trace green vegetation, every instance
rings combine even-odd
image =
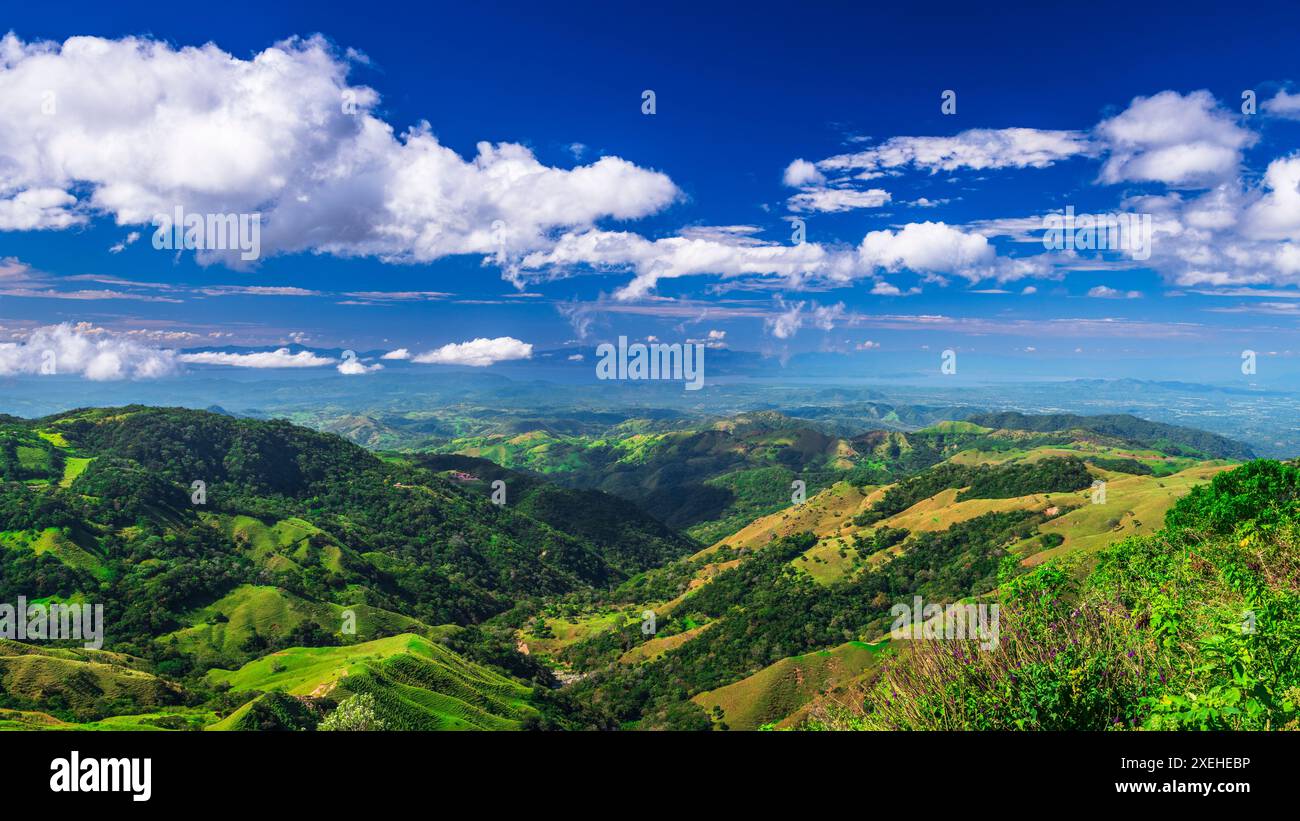
[[[1002,640],[996,649],[981,652],[973,642],[919,642],[886,665],[877,683],[865,689],[858,709],[827,709],[816,720],[818,727],[882,729],[1208,729],[1251,730],[1300,729],[1300,611],[1297,501],[1300,497],[1300,471],[1291,465],[1261,460],[1220,475],[1176,503],[1158,534],[1128,538],[1101,553],[1094,569],[1078,579],[1068,564],[1050,563],[1001,588]]]
[[[980,466],[971,474],[969,487],[957,495],[956,500],[1009,498],[1036,493],[1067,492],[1089,487],[1094,479],[1081,461],[1072,457],[1050,457],[1027,463],[1011,463],[992,466]]]
[[[750,729],[764,727],[1279,727],[1295,721],[1295,533],[1300,517],[1300,479],[1294,466],[1258,461],[1231,471],[1232,442],[1127,417],[1061,417],[1050,424],[1012,414],[842,437],[770,411],[702,422],[593,418],[591,428],[523,426],[507,435],[470,425],[437,453],[379,453],[284,422],[136,406],[75,411],[40,420],[0,419],[0,600],[102,602],[108,627],[105,649],[0,643],[0,729],[269,730]],[[1003,608],[1002,648],[953,660],[925,642],[885,644],[894,605],[918,596],[935,603],[998,602]],[[1093,505],[1086,494],[1094,478],[1106,480],[1109,499]],[[1249,611],[1253,633],[1226,629]],[[505,506],[490,500],[497,479],[508,489]],[[805,482],[807,500],[791,505],[794,481]]]

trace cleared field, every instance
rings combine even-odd
[[[620,664],[635,664],[641,662],[654,660],[671,650],[681,646],[691,640],[710,627],[709,623],[674,635],[655,638],[638,645],[624,653],[618,660]]]
[[[83,473],[93,460],[92,458],[73,457],[69,456],[64,458],[64,468],[63,475],[59,483],[60,487],[65,488],[70,487],[74,480]]]
[[[848,642],[832,649],[783,659],[738,682],[694,696],[691,700],[712,714],[717,707],[722,710],[721,721],[733,730],[753,730],[768,724],[781,726],[787,722],[797,720],[797,714],[814,698],[827,690],[847,683],[874,667],[887,643],[869,644],[861,642]]]
[[[305,567],[318,566],[333,574],[342,573],[342,547],[328,534],[304,520],[293,518],[281,520],[268,524],[254,517],[204,514],[204,518],[217,526],[233,541],[248,551],[254,560],[270,571],[297,571]]]
[[[411,632],[435,637],[457,628],[451,626],[431,627],[411,618],[367,605],[343,605],[310,601],[277,587],[261,585],[241,585],[221,599],[187,615],[190,626],[160,637],[158,641],[165,644],[175,643],[178,649],[209,664],[223,666],[244,662],[257,654],[255,636],[267,641],[285,636],[301,625],[310,623],[342,640],[354,636],[363,640],[394,633]],[[355,634],[344,635],[342,631],[347,610],[352,613]]]
[[[604,612],[570,618],[551,617],[544,620],[552,635],[543,637],[524,629],[516,632],[516,641],[527,647],[530,654],[546,659],[552,658],[568,647],[598,634],[640,621],[642,612],[646,609],[657,609],[652,607],[633,606],[610,612]]]
[[[1078,508],[1040,526],[1041,533],[1058,533],[1065,538],[1059,546],[1027,555],[1021,563],[1027,566],[1035,566],[1051,558],[1068,553],[1096,550],[1127,536],[1152,532],[1163,526],[1165,514],[1177,500],[1197,485],[1207,482],[1218,473],[1234,466],[1227,464],[1208,464],[1187,469],[1171,476],[1161,477],[1112,474],[1106,478],[1105,504],[1094,504],[1091,491],[1083,491],[1074,498]],[[1012,551],[1023,554],[1036,549],[1038,540],[1032,539],[1014,545]]]
[[[375,696],[378,713],[388,729],[419,730],[477,729],[513,729],[536,710],[527,702],[531,689],[472,662],[421,636],[406,634],[345,647],[293,648],[260,658],[234,671],[214,669],[208,672],[209,681],[229,683],[233,690],[278,691],[296,696],[329,696],[340,700],[350,694],[367,693]],[[238,711],[213,728],[238,728]]]
[[[131,715],[112,716],[95,721],[79,722],[64,721],[43,712],[0,709],[0,730],[83,731],[109,731],[113,732],[199,730],[216,721],[217,713],[201,709],[176,707],[164,711]]]
[[[41,430],[36,432],[38,436],[56,447],[63,449],[69,449],[70,445],[62,433],[55,431]]]
[[[1131,534],[1149,532],[1159,528],[1168,509],[1193,487],[1234,466],[1226,462],[1199,463],[1171,475],[1134,475],[1090,467],[1090,472],[1106,484],[1105,504],[1095,504],[1092,488],[1072,492],[1030,494],[1013,498],[955,500],[961,489],[948,489],[922,500],[903,511],[867,528],[832,524],[830,530],[807,528],[820,537],[817,544],[791,562],[820,583],[828,584],[848,576],[863,564],[882,561],[906,549],[906,541],[871,557],[859,557],[852,545],[854,536],[883,527],[900,528],[915,533],[941,531],[986,514],[1018,510],[1048,511],[1057,507],[1063,514],[1040,526],[1040,533],[1059,533],[1066,539],[1061,545],[1044,550],[1037,536],[1018,543],[1011,550],[1025,556],[1024,564],[1031,566],[1061,554],[1099,548]],[[1031,460],[1069,452],[1058,448],[1039,448],[1022,453]],[[1139,458],[1143,454],[1130,451],[1110,454],[1115,458]]]
[[[825,533],[838,532],[851,526],[849,522],[853,516],[871,506],[885,492],[883,487],[868,486],[862,489],[843,481],[816,494],[803,503],[760,518],[734,534],[697,553],[695,557],[706,556],[724,546],[755,550],[766,546],[772,539],[803,532]]]
[[[40,531],[0,531],[0,546],[12,550],[29,550],[39,555],[48,553],[70,567],[85,571],[102,580],[111,578],[112,573],[99,556],[83,547],[72,537],[66,534],[60,528],[47,528]],[[92,540],[86,538],[86,543],[91,544]]]
[[[36,701],[57,698],[77,715],[94,715],[100,703],[122,699],[146,707],[161,706],[177,702],[180,697],[180,687],[129,665],[129,659],[118,654],[84,650],[59,650],[42,648],[0,639],[0,689],[9,696]]]

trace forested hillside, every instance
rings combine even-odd
[[[622,496],[467,454],[370,452],[336,436],[288,424],[187,410],[133,406],[0,421],[0,600],[104,605],[104,646],[0,640],[0,728],[293,729],[755,729],[761,727],[1276,727],[1294,720],[1296,583],[1297,469],[1272,461],[1235,465],[1218,457],[1233,449],[1187,432],[1112,420],[1005,418],[1006,429],[952,421],[914,432],[881,431],[846,440],[811,431],[775,414],[750,415],[694,432],[628,436],[602,446],[622,455],[598,471],[642,497],[646,482],[687,511],[722,488],[731,494],[711,545],[690,540]],[[1005,641],[993,651],[947,657],[950,643],[900,642],[890,637],[894,606],[919,596],[927,602],[1001,604]],[[1249,611],[1254,633],[1231,635],[1230,622]],[[794,477],[814,478],[804,499],[790,489]]]
[[[343,645],[407,631],[442,639],[480,659],[548,679],[547,672],[484,636],[478,628],[459,631],[439,626],[471,626],[533,598],[607,586],[698,548],[619,500],[593,493],[577,500],[550,496],[533,481],[518,477],[519,504],[493,505],[487,485],[452,480],[408,460],[382,458],[344,440],[277,421],[256,421],[190,410],[131,407],[76,412],[28,422],[8,418],[0,432],[5,482],[0,483],[0,601],[96,602],[104,605],[105,648],[139,660],[135,665],[174,682],[203,679],[210,665],[237,665],[294,646]],[[52,708],[66,718],[102,718],[119,709],[111,688],[99,688],[100,696],[72,703],[68,694],[58,695]],[[1,707],[50,707],[20,688],[7,687]],[[355,622],[347,632],[345,610]]]

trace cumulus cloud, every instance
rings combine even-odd
[[[1208,91],[1201,90],[1185,95],[1167,90],[1150,97],[1136,97],[1124,112],[1099,124],[1095,132],[1110,152],[1100,174],[1103,182],[1158,182],[1176,186],[1204,187],[1236,175],[1241,163],[1241,151],[1257,141],[1257,135],[1237,124]]]
[[[213,351],[185,353],[179,354],[177,358],[182,362],[188,363],[261,369],[284,368],[306,368],[327,366],[335,363],[336,359],[320,356],[313,352],[305,350],[293,353],[287,348],[280,348],[272,351],[241,353]]]
[[[459,365],[478,367],[488,366],[501,361],[528,359],[532,356],[533,346],[512,337],[499,337],[497,338],[479,338],[466,342],[448,344],[434,350],[419,354],[412,359],[415,363],[432,364]]]
[[[725,342],[727,334],[726,330],[710,329],[703,337],[693,338],[689,338],[686,340],[688,344],[698,344],[717,349],[727,347]]]
[[[649,298],[662,280],[703,274],[730,278],[750,276],[774,278],[795,289],[814,281],[844,285],[868,276],[877,280],[877,294],[901,294],[895,286],[879,285],[879,274],[912,271],[941,281],[937,274],[950,273],[975,282],[987,277],[1004,281],[1050,274],[1050,266],[1042,259],[1000,257],[985,236],[937,222],[909,223],[899,229],[868,232],[857,249],[833,247],[817,243],[781,244],[738,235],[684,235],[651,240],[631,232],[592,231],[561,236],[551,250],[528,255],[521,261],[520,270],[555,273],[583,267],[598,271],[632,270],[634,278],[612,294],[617,302]]]
[[[382,355],[381,359],[388,360],[409,360],[412,356],[410,352],[407,348],[398,348]]]
[[[803,159],[796,159],[784,170],[783,181],[786,186],[793,187],[801,187],[811,185],[818,185],[824,183],[826,179],[813,163]]]
[[[321,38],[289,39],[244,60],[213,45],[179,48],[146,38],[73,37],[62,43],[25,43],[11,33],[0,40],[0,194],[0,231],[68,227],[100,214],[110,215],[121,225],[145,225],[180,206],[190,213],[261,213],[263,253],[304,251],[421,262],[455,254],[495,255],[498,260],[546,246],[546,234],[556,229],[589,227],[601,218],[630,219],[652,214],[676,200],[680,191],[666,175],[610,155],[571,170],[543,165],[521,144],[481,142],[468,160],[440,143],[426,122],[400,134],[376,115],[377,92],[347,83],[352,54],[340,54]]]
[[[616,300],[642,299],[652,292],[661,280],[703,274],[731,277],[746,275],[770,275],[795,280],[808,273],[829,273],[838,268],[845,277],[851,275],[852,258],[846,254],[836,254],[815,243],[787,245],[726,237],[713,238],[677,236],[652,240],[627,232],[591,231],[563,236],[550,251],[528,255],[521,262],[522,269],[564,269],[576,266],[588,266],[597,270],[633,270],[634,279],[614,293]]]
[[[1244,214],[1244,229],[1251,238],[1279,240],[1283,239],[1300,241],[1300,154],[1286,158],[1275,160],[1268,166],[1262,185],[1267,191],[1247,208]],[[1224,207],[1230,213],[1226,219],[1231,220],[1230,203]]]
[[[1172,284],[1187,287],[1227,287],[1247,285],[1300,285],[1300,154],[1274,160],[1257,184],[1235,179],[1192,197],[1181,192],[1134,197],[1122,202],[1125,208],[1152,214],[1153,231],[1151,266]]]
[[[40,375],[77,374],[94,381],[154,378],[171,375],[178,371],[177,359],[173,352],[143,345],[131,339],[111,335],[90,333],[86,327],[64,323],[35,329],[21,343],[0,343],[0,375],[8,376],[30,374]]]
[[[337,369],[340,374],[347,375],[363,375],[383,369],[383,365],[378,363],[367,365],[354,356],[350,357],[346,357],[338,363]]]
[[[1262,104],[1262,108],[1266,113],[1276,116],[1289,119],[1300,119],[1300,94],[1291,94],[1284,90],[1280,90],[1274,97]]]
[[[858,250],[860,258],[866,266],[892,272],[905,269],[921,272],[946,272],[959,273],[987,268],[996,255],[993,247],[982,234],[968,233],[940,222],[910,223],[899,230],[881,230],[869,232],[862,241]]]
[[[33,230],[60,229],[85,222],[84,218],[68,210],[76,201],[72,195],[58,188],[42,187],[32,187],[15,192],[11,189],[7,191],[3,187],[5,167],[0,163],[0,230]]]

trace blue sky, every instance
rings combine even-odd
[[[806,9],[667,4],[635,14],[577,2],[538,12],[521,3],[492,6],[306,4],[295,9],[232,1],[207,14],[167,14],[152,5],[71,3],[10,8],[0,63],[0,264],[0,335],[23,347],[43,325],[83,322],[51,344],[76,346],[74,337],[162,349],[233,345],[403,350],[434,363],[478,364],[629,335],[781,354],[830,350],[884,358],[947,348],[1000,358],[1053,357],[1081,373],[1150,374],[1152,359],[1218,362],[1229,375],[1244,348],[1286,360],[1299,350],[1300,280],[1300,100],[1293,54],[1300,10],[1235,3],[1230,12],[1103,2],[1052,11],[1037,3],[1000,16],[956,3],[949,10],[827,5]],[[151,214],[261,213],[261,258],[248,265],[229,253],[155,250]],[[1149,215],[1149,259],[1121,252],[1051,253],[1041,243],[1043,216],[1070,207],[1077,213]],[[149,375],[148,355],[126,347],[109,375]],[[10,356],[9,372],[31,370],[35,350]],[[956,92],[954,115],[940,110],[944,90]],[[806,243],[793,245],[793,218],[804,222]],[[1256,94],[1255,114],[1242,113],[1244,89]],[[655,113],[643,113],[643,91],[655,92]]]

